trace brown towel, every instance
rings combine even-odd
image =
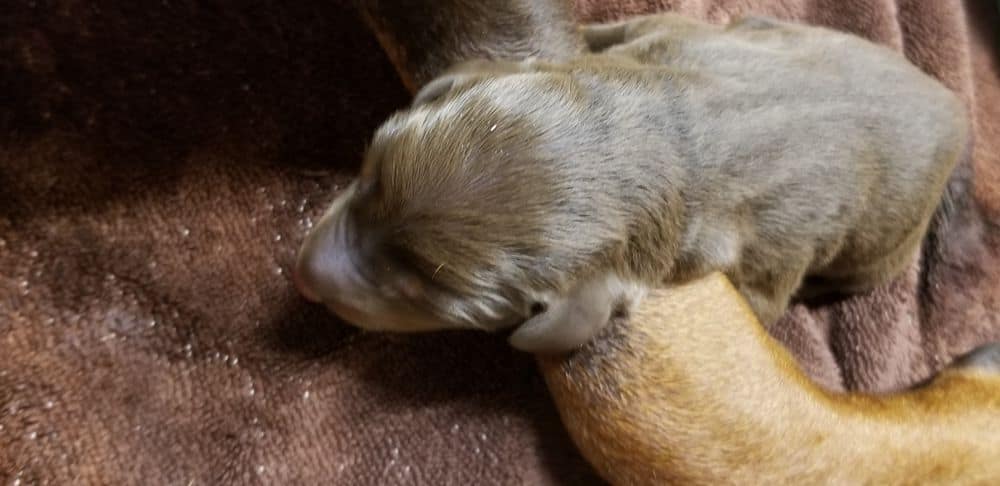
[[[294,294],[288,269],[302,234],[356,169],[367,138],[381,120],[406,102],[406,94],[377,44],[343,2],[257,2],[237,7],[173,0],[155,4],[143,2],[17,2],[0,14],[0,480],[10,484],[582,484],[599,482],[567,440],[531,357],[513,353],[500,338],[473,333],[397,336],[358,333]],[[955,202],[954,216],[929,262],[889,290],[820,309],[795,308],[777,333],[818,381],[829,387],[884,391],[909,385],[975,345],[1000,338],[1000,55],[995,2],[891,0],[579,0],[579,14],[590,21],[667,8],[717,22],[748,10],[852,31],[903,50],[913,61],[966,96],[976,120],[976,144],[967,173],[969,185]]]

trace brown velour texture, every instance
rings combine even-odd
[[[0,15],[0,480],[9,483],[303,484],[577,484],[600,483],[569,442],[530,357],[513,353],[499,337],[470,333],[394,336],[359,333],[294,294],[288,268],[305,230],[356,170],[366,139],[380,121],[407,101],[404,90],[375,40],[345,2],[256,2],[237,7],[225,2],[79,2],[9,1]],[[975,120],[976,140],[972,159],[958,179],[969,181],[931,259],[891,288],[819,309],[794,308],[776,331],[818,382],[833,389],[894,390],[926,377],[956,355],[1000,336],[1000,52],[994,1],[850,0],[578,0],[578,14],[591,21],[665,8],[717,22],[748,10],[840,28],[892,45],[966,97]]]

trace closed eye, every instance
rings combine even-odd
[[[545,303],[538,301],[532,303],[529,309],[530,316],[533,317],[545,312],[547,307]]]

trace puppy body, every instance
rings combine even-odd
[[[394,116],[376,133],[359,178],[307,240],[299,259],[304,288],[359,326],[405,331],[461,327],[495,329],[521,324],[511,343],[528,351],[561,351],[584,343],[616,310],[627,311],[649,286],[683,281],[718,270],[731,279],[766,326],[778,318],[808,275],[802,294],[865,290],[893,278],[915,255],[950,173],[967,143],[964,108],[952,93],[897,54],[863,40],[826,30],[753,17],[718,27],[667,14],[584,28],[584,36],[595,53],[562,63],[528,61],[458,69],[424,88],[412,108]]]
[[[816,387],[784,347],[764,330],[724,276],[714,273],[668,289],[653,289],[628,319],[616,321],[582,349],[565,356],[539,356],[540,366],[566,428],[584,456],[609,483],[630,485],[829,484],[903,485],[926,484],[971,485],[995,484],[1000,476],[1000,372],[1000,346],[992,345],[971,352],[926,383],[911,390],[883,394],[831,393]]]

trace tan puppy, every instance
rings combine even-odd
[[[654,289],[629,318],[615,323],[582,350],[567,357],[540,357],[539,362],[565,425],[583,454],[603,477],[615,485],[726,485],[765,484],[912,485],[919,484],[992,485],[1000,478],[1000,346],[986,346],[968,355],[928,383],[911,391],[887,395],[831,394],[817,387],[802,372],[791,355],[765,331],[727,279],[718,273],[670,289]]]
[[[529,352],[560,352],[587,342],[615,313],[627,314],[648,288],[721,271],[732,280],[766,326],[779,317],[794,294],[863,291],[892,279],[914,256],[954,166],[966,146],[967,128],[963,107],[953,94],[895,53],[861,39],[819,28],[751,17],[722,28],[667,14],[583,29],[595,53],[564,63],[533,61],[466,65],[429,84],[418,94],[413,107],[392,117],[376,132],[358,180],[339,197],[303,245],[296,274],[302,292],[362,328],[398,331],[425,331],[448,328],[515,329],[511,344]]]

